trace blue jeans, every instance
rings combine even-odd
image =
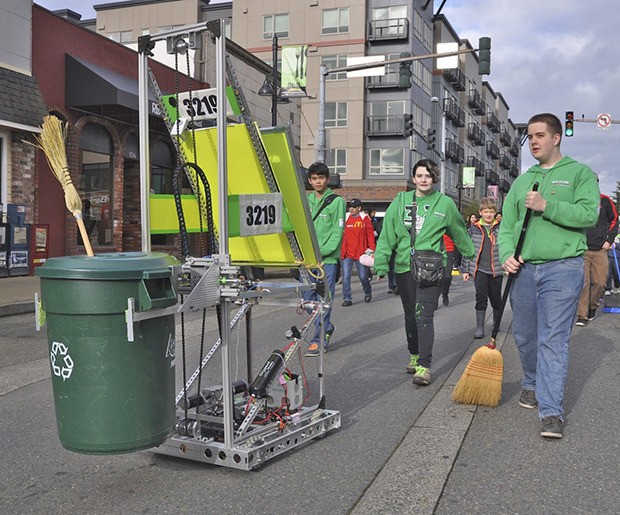
[[[332,308],[331,308],[333,300],[335,296],[335,289],[337,268],[337,264],[323,264],[324,275],[323,280],[327,286],[326,297],[322,299],[325,303],[329,303],[329,307],[324,309],[323,318],[324,322],[325,332],[334,332],[334,327],[330,320]],[[319,315],[315,322],[315,334],[310,343],[314,343],[318,344],[321,340],[321,318]],[[309,290],[303,293],[303,300],[310,301],[319,301],[321,298],[315,290]],[[313,273],[317,273],[319,270],[313,270]]]
[[[363,289],[365,295],[371,294],[371,285],[369,280],[368,269],[357,260],[350,258],[346,258],[341,260],[343,280],[343,300],[352,300],[351,281],[353,263],[355,264]]]
[[[575,318],[579,296],[583,286],[584,274],[584,257],[580,256],[574,258],[559,260],[537,265],[528,263],[522,265],[514,280],[510,295],[511,304],[513,312],[513,329],[516,345],[519,351],[524,376],[522,382],[523,389],[535,390],[540,418],[551,416],[562,416],[564,411],[562,406],[565,382],[567,376],[569,351],[568,345]]]

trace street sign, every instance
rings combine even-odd
[[[611,127],[611,115],[606,113],[604,114],[599,114],[597,118],[597,129],[600,130],[609,130]]]

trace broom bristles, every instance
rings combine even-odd
[[[452,399],[456,402],[464,404],[473,404],[493,407],[498,406],[501,398],[503,371],[503,355],[497,350],[484,346],[476,350],[452,393]]]
[[[76,211],[82,211],[82,202],[78,192],[72,182],[69,171],[66,154],[65,145],[67,133],[65,125],[55,116],[48,115],[44,117],[41,134],[35,138],[39,144],[54,175],[60,183],[64,191],[66,208],[76,216]]]
[[[65,145],[67,134],[66,125],[59,119],[55,116],[48,115],[44,117],[41,134],[36,136],[37,146],[43,151],[50,168],[55,176],[62,186],[64,194],[66,207],[73,215],[76,218],[85,248],[89,256],[94,256],[84,225],[82,218],[82,202],[78,192],[72,182],[69,171],[66,153]]]

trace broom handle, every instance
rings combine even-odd
[[[93,257],[94,255],[88,235],[82,218],[76,218],[77,224],[81,235],[84,246],[88,256]]]
[[[493,349],[495,347],[494,343],[498,334],[501,321],[510,290],[516,274],[508,274],[507,280],[501,300],[499,312],[496,320],[495,321],[491,337],[492,345],[491,343]],[[522,249],[526,232],[532,213],[531,208],[527,208],[523,224],[514,254],[515,259],[518,259]],[[535,182],[532,187],[532,191],[537,191],[539,186],[539,182]]]

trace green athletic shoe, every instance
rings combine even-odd
[[[417,366],[418,364],[419,355],[415,354],[410,356],[410,360],[406,368],[406,372],[410,374],[414,374]]]
[[[418,385],[425,386],[430,384],[431,380],[430,372],[428,368],[420,366],[417,366],[414,376],[412,380],[413,383]]]

